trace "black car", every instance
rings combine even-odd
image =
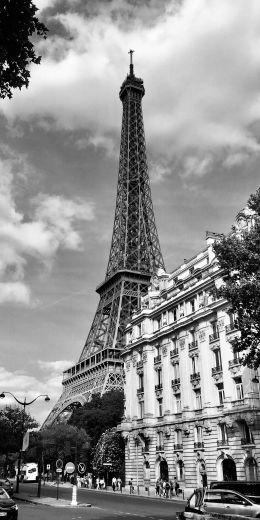
[[[14,501],[14,500],[10,498],[7,492],[1,486],[0,491],[0,517],[4,517],[7,520],[17,520],[18,516],[18,507]]]
[[[7,491],[8,495],[11,496],[13,495],[13,483],[7,478],[5,479],[0,479],[0,487],[1,487]]]

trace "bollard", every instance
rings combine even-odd
[[[72,497],[71,506],[77,506],[77,485],[73,485],[72,492]]]

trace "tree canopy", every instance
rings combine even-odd
[[[94,394],[91,401],[86,403],[80,408],[74,410],[69,422],[69,423],[78,427],[79,428],[84,428],[91,439],[92,446],[96,445],[100,437],[107,429],[112,428],[119,424],[122,418],[124,409],[124,396],[123,391],[117,390],[111,390],[101,397],[100,394]]]
[[[48,30],[44,24],[38,20],[36,16],[37,8],[31,0],[1,0],[0,5],[0,98],[11,98],[13,89],[25,87],[28,87],[30,75],[29,65],[32,63],[39,64],[41,60],[41,56],[37,55],[34,44],[31,40],[32,36],[37,35],[45,38]]]
[[[93,460],[93,466],[97,468],[98,473],[100,474],[104,473],[106,467],[108,467],[103,464],[112,464],[109,466],[109,471],[110,475],[114,475],[117,477],[121,477],[124,481],[124,472],[125,450],[124,441],[119,432],[118,432],[115,427],[105,431],[101,436],[96,446],[95,452]]]
[[[224,283],[217,293],[226,299],[230,304],[230,310],[236,315],[238,328],[241,335],[234,340],[233,347],[236,352],[241,352],[243,364],[251,368],[257,368],[260,364],[260,254],[260,187],[256,193],[251,195],[248,201],[247,207],[251,213],[250,225],[246,226],[238,232],[234,227],[231,233],[215,243],[214,248],[219,265],[224,271]],[[245,222],[248,221],[246,211],[244,214]],[[243,212],[241,216],[243,220]]]
[[[1,410],[0,411],[0,453],[6,455],[9,453],[18,452],[21,448],[21,444],[23,431],[34,428],[38,427],[38,423],[27,413],[24,414],[24,412],[21,408],[17,407],[12,407],[8,406]]]

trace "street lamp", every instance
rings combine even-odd
[[[38,398],[43,397],[45,397],[45,401],[50,401],[50,397],[46,394],[41,394],[37,396],[32,400],[28,402],[27,402],[25,397],[24,401],[20,401],[14,394],[8,391],[3,391],[0,395],[1,400],[7,396],[4,394],[9,394],[14,398],[17,403],[23,406],[23,410],[22,429],[22,435],[21,448],[19,452],[18,465],[17,472],[16,489],[16,493],[19,493],[19,478],[21,465],[21,461],[23,444],[24,429],[25,421],[25,412],[26,406],[30,405],[35,402]]]

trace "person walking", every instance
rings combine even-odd
[[[156,495],[159,496],[160,494],[160,480],[158,479],[157,478],[155,487],[156,493]]]
[[[117,488],[121,493],[122,487],[122,479],[119,477],[117,480]]]
[[[176,496],[178,496],[179,490],[179,484],[177,480],[177,477],[174,477],[174,484],[175,492]]]
[[[115,493],[117,482],[117,480],[115,476],[112,478],[112,488]]]
[[[133,481],[132,477],[129,481],[130,493],[131,495],[134,491]]]

